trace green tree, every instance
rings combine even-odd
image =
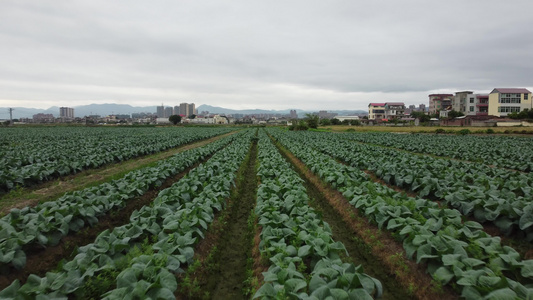
[[[330,119],[321,119],[319,123],[320,123],[321,126],[327,126],[331,125],[331,123]]]
[[[177,115],[172,115],[169,117],[169,121],[173,123],[175,125],[181,122],[181,116]]]
[[[431,117],[425,113],[421,111],[415,111],[411,113],[411,117],[412,117],[419,120],[422,123],[426,123],[430,121],[428,120],[432,118]]]
[[[289,126],[289,130],[296,131],[303,131],[308,130],[308,128],[307,123],[303,120],[293,120],[293,122],[291,126]]]
[[[331,120],[331,124],[334,125],[340,125],[341,123],[341,121],[340,120],[336,118],[332,118]]]
[[[519,112],[514,112],[510,113],[507,115],[509,118],[516,119],[533,119],[533,110],[530,110],[526,108],[527,109],[525,109],[518,113]]]
[[[460,117],[465,115],[461,112],[456,111],[454,110],[450,110],[452,111],[448,112],[448,118],[452,119],[455,118]]]
[[[308,114],[310,113],[306,114],[305,122],[306,122],[309,128],[311,128],[315,129],[318,127],[319,123],[319,116],[315,114]]]
[[[361,122],[358,120],[352,119],[354,120],[350,120],[350,125],[359,126],[361,125]]]
[[[416,112],[411,112],[410,116],[416,119],[417,117],[421,123],[425,123],[429,122],[429,121],[431,117],[423,112],[418,112],[414,111]]]
[[[196,116],[197,115],[193,114],[187,117],[190,119],[191,119],[191,120],[196,118]]]

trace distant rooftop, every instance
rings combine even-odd
[[[495,88],[491,93],[491,94],[494,93],[531,93],[530,91],[524,88]]]
[[[430,94],[429,97],[437,97],[435,96],[442,97],[449,97],[454,95],[452,94]]]
[[[369,106],[385,106],[386,103],[370,103]]]

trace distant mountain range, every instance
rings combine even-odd
[[[75,117],[82,117],[90,115],[96,115],[105,116],[115,114],[150,113],[155,113],[158,107],[156,106],[137,107],[125,104],[89,104],[91,105],[73,106]],[[261,109],[237,110],[219,107],[207,105],[200,105],[197,109],[198,112],[207,111],[210,113],[221,114],[241,114],[245,115],[270,114],[289,114],[291,109],[283,110],[263,110]],[[59,117],[59,107],[54,106],[47,109],[42,109],[18,107],[14,107],[13,116],[14,119],[23,118],[32,118],[34,114],[42,113],[47,114],[51,114],[55,117]],[[367,111],[361,110],[329,110],[328,113],[336,113],[341,115],[367,114]],[[0,119],[9,119],[8,109],[7,107],[0,107]],[[318,112],[316,111],[306,111],[298,109],[295,109],[300,117],[302,117],[307,113]]]
[[[207,105],[200,105],[197,109],[198,113],[200,113],[203,111],[208,111],[209,113],[224,114],[242,114],[246,115],[261,114],[290,114],[291,109],[281,110],[263,110],[259,109],[245,110],[236,110],[219,107]],[[362,110],[329,110],[328,113],[336,113],[339,115],[367,114],[369,112]],[[318,112],[316,111],[309,111],[298,109],[294,109],[300,117],[307,113]]]

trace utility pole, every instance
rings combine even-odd
[[[14,109],[13,108],[9,108],[10,118],[10,126],[14,126],[13,125],[12,113]]]

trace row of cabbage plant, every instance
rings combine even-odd
[[[92,187],[66,194],[55,201],[44,202],[34,207],[26,207],[22,209],[12,209],[10,213],[0,219],[0,267],[6,268],[10,266],[20,269],[26,264],[26,250],[31,250],[32,247],[43,247],[56,245],[62,238],[71,232],[75,232],[88,225],[93,225],[98,222],[98,218],[104,215],[110,210],[120,208],[126,205],[127,200],[143,194],[151,188],[161,185],[165,179],[182,171],[188,167],[221,149],[237,137],[229,136],[202,147],[184,151],[158,163],[152,167],[147,167],[127,173],[124,177]]]
[[[269,258],[271,265],[267,272],[263,273],[265,284],[255,293],[254,298],[273,299],[288,298],[309,299],[369,299],[380,297],[382,290],[381,282],[363,273],[361,266],[341,262],[340,254],[346,251],[343,244],[333,240],[330,228],[308,204],[309,199],[302,180],[269,140],[264,133],[260,134],[258,157],[260,162],[258,173],[261,183],[258,189],[256,212],[261,230],[260,252],[262,257]]]
[[[18,186],[27,186],[62,176],[78,172],[84,169],[95,168],[108,163],[123,161],[143,155],[151,154],[192,142],[225,133],[231,129],[191,128],[82,128],[65,127],[67,128],[15,128],[11,130],[4,130],[0,136],[0,191],[8,191]]]
[[[533,155],[533,139],[526,137],[504,136],[469,136],[446,135],[418,134],[370,133],[366,133],[356,133],[346,134],[350,139],[362,142],[403,149],[409,151],[453,158],[475,162],[479,162],[500,167],[509,168],[530,172],[533,168],[533,163],[531,159]]]
[[[479,222],[493,222],[503,233],[508,234],[515,232],[524,236],[528,241],[533,241],[533,204],[531,200],[533,196],[533,173],[526,174],[515,171],[490,167],[483,164],[469,163],[446,159],[423,156],[378,146],[360,144],[331,134],[309,133],[302,141],[336,158],[346,162],[356,167],[369,170],[388,183],[407,188],[418,193],[422,197],[429,196],[444,201],[465,215],[472,216]]]
[[[521,260],[516,250],[506,246],[502,246],[499,237],[493,237],[484,232],[480,223],[462,220],[459,210],[440,208],[437,203],[420,198],[412,198],[370,180],[366,174],[358,169],[336,162],[333,158],[298,141],[294,135],[277,131],[270,131],[281,143],[297,156],[314,172],[326,182],[340,191],[359,212],[382,228],[391,231],[398,240],[402,242],[407,255],[411,259],[416,259],[417,263],[426,263],[428,271],[434,279],[444,284],[451,284],[467,299],[526,299],[533,296],[533,260]]]
[[[189,174],[170,187],[162,191],[150,206],[146,206],[133,213],[128,224],[101,233],[93,243],[79,248],[78,253],[73,260],[63,264],[60,271],[47,273],[43,278],[32,274],[23,286],[17,280],[0,293],[1,299],[53,299],[71,297],[84,298],[83,285],[91,278],[103,273],[120,272],[116,278],[114,288],[99,297],[106,299],[173,299],[178,285],[176,274],[183,272],[182,267],[191,262],[194,254],[193,247],[198,238],[203,238],[205,231],[213,220],[215,212],[223,209],[234,183],[237,170],[244,159],[249,148],[251,136],[250,132],[241,135],[239,139],[214,155],[205,163],[190,171]],[[132,257],[131,253],[143,240],[150,241],[149,249],[138,253]]]

